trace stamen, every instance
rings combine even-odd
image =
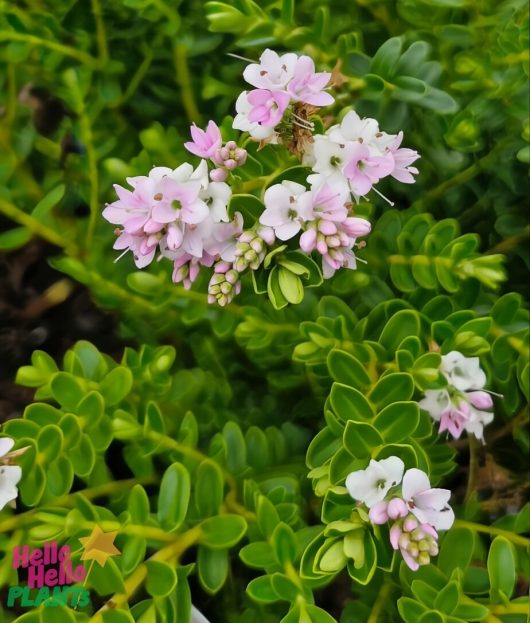
[[[234,53],[226,53],[227,55],[240,60],[246,61],[252,63],[256,63],[257,65],[257,61],[239,55]]]
[[[485,391],[485,392],[502,399],[504,399],[504,395],[493,391],[492,390],[488,390],[483,388],[481,391]]]
[[[391,201],[379,191],[374,187],[372,187],[372,190],[382,198],[391,206],[393,207],[395,204],[395,203]]]
[[[356,261],[359,261],[367,265],[368,263],[368,261],[359,257],[356,254],[355,257]]]
[[[311,121],[307,119],[305,119],[296,114],[296,113],[293,112],[291,113],[293,117],[302,123],[307,124],[309,128],[313,129],[314,127],[314,123]]]
[[[300,123],[295,119],[293,121],[293,125],[297,125],[297,126],[302,128],[303,129],[312,131],[315,128],[312,126],[310,126]]]
[[[114,263],[118,262],[118,261],[131,249],[127,248],[114,260]]]

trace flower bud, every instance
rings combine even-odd
[[[226,180],[227,176],[227,171],[221,168],[217,168],[210,171],[210,179],[215,182],[223,182]]]
[[[474,407],[478,409],[490,409],[493,405],[493,401],[491,397],[487,392],[483,391],[475,391],[467,393],[467,396]]]
[[[408,513],[407,507],[405,502],[400,498],[392,498],[388,503],[387,513],[389,518],[393,519],[397,519],[401,517],[405,517]]]
[[[377,525],[386,523],[388,521],[387,508],[387,503],[383,501],[377,503],[370,509],[369,514],[369,518],[372,523]]]

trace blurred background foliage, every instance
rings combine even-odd
[[[468,356],[480,355],[495,390],[505,394],[488,437],[496,444],[482,451],[480,475],[472,474],[479,495],[462,510],[462,517],[490,523],[506,512],[521,509],[528,438],[524,425],[528,418],[528,173],[530,128],[528,118],[528,6],[524,0],[306,0],[210,2],[167,0],[0,0],[0,174],[1,326],[2,369],[9,382],[37,345],[57,358],[79,337],[89,337],[108,353],[119,356],[123,343],[146,344],[147,355],[126,354],[121,369],[133,369],[135,392],[144,398],[160,395],[167,431],[193,429],[193,444],[217,460],[223,444],[245,436],[250,456],[262,429],[267,430],[266,455],[284,482],[270,485],[273,503],[286,503],[280,518],[298,531],[319,504],[308,497],[309,481],[302,480],[302,496],[292,477],[307,473],[303,457],[311,439],[326,425],[322,413],[333,381],[344,381],[334,371],[330,353],[340,350],[358,359],[378,357],[378,375],[393,368],[414,376],[416,392],[424,388],[411,371],[432,340],[446,353],[455,347]],[[375,225],[357,272],[343,271],[317,289],[307,290],[303,303],[277,311],[247,283],[237,301],[224,310],[206,305],[204,280],[189,292],[171,283],[169,262],[137,273],[129,256],[114,264],[113,229],[100,217],[104,203],[114,199],[113,183],[122,184],[127,175],[146,174],[153,164],[172,167],[191,158],[182,146],[191,124],[216,119],[228,133],[245,63],[227,53],[256,59],[265,47],[310,54],[319,68],[333,70],[338,100],[325,123],[353,108],[361,115],[376,117],[387,132],[405,131],[405,145],[421,152],[418,181],[412,186],[386,181],[380,189],[396,203],[392,210],[380,199],[359,208]],[[91,470],[66,457],[91,486],[132,475],[151,479],[153,469],[131,459],[102,461],[111,439],[106,415]],[[458,500],[464,500],[469,449],[456,443],[458,465],[438,445],[437,478],[448,474]],[[296,162],[272,146],[246,171],[244,181],[274,176]],[[373,587],[356,592],[341,621],[366,621],[376,594],[389,594],[380,573]],[[173,345],[178,355],[163,390],[151,387],[156,346]],[[87,325],[88,313],[73,302],[80,291],[87,291],[97,307],[112,313]],[[206,608],[221,613],[238,601],[241,582],[236,581]],[[73,480],[46,484],[38,471],[39,490],[47,502],[71,489]],[[397,329],[391,318],[406,310],[411,342],[386,339]],[[279,621],[278,611],[250,608],[238,621]],[[335,596],[323,592],[317,603],[336,603],[352,597],[351,589],[339,582]],[[423,578],[439,591],[454,570],[448,564],[441,575]],[[48,374],[76,374],[72,355],[61,373],[47,360]],[[6,415],[21,415],[16,406],[32,399],[25,393],[7,406]],[[32,436],[30,423],[9,429],[14,437]],[[219,462],[244,481],[247,467],[226,465],[226,455]],[[48,379],[25,378],[17,377],[22,386],[41,387]],[[62,403],[61,387],[37,397]],[[28,484],[23,502],[27,507],[40,502]],[[430,609],[429,594],[403,590]],[[126,437],[115,417],[114,450]],[[55,309],[56,331],[39,331]],[[485,566],[488,550],[476,543],[475,555]],[[133,400],[142,423],[157,426]],[[528,570],[521,561],[519,590],[528,580]],[[257,497],[251,484],[248,507],[254,512]],[[310,541],[307,533],[297,535],[299,550]],[[116,502],[112,522],[124,508]],[[194,414],[191,426],[184,415],[190,409]],[[80,510],[93,518],[95,512],[86,506]]]

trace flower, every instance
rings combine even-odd
[[[307,56],[302,56],[296,61],[293,76],[287,87],[287,92],[293,100],[306,103],[315,106],[324,106],[333,104],[334,98],[328,93],[322,91],[330,80],[331,73],[327,72],[316,73],[313,60]]]
[[[253,86],[259,89],[266,89],[272,91],[277,91],[285,89],[294,72],[298,59],[297,55],[293,53],[289,53],[279,56],[274,50],[266,49],[259,58],[260,62],[248,65],[243,72],[243,76],[246,81]]]
[[[252,104],[248,101],[248,91],[243,91],[239,96],[236,102],[236,115],[233,122],[232,127],[241,131],[247,132],[255,139],[261,141],[265,141],[273,143],[277,142],[277,136],[273,128],[274,127],[265,127],[256,122],[251,122],[249,119],[249,113],[253,108]]]
[[[409,166],[420,157],[417,151],[411,149],[399,147],[403,138],[403,133],[401,130],[388,148],[388,150],[392,155],[395,166],[390,175],[400,182],[410,184],[416,182],[412,174],[419,174],[418,168]]]
[[[264,127],[274,128],[280,122],[289,103],[289,96],[282,92],[275,92],[257,89],[249,92],[247,96],[247,101],[252,107],[248,114],[248,120],[252,123],[257,123]]]
[[[494,405],[491,396],[481,389],[486,381],[486,375],[480,367],[480,362],[478,358],[467,358],[457,351],[453,351],[442,357],[442,365],[441,369],[449,384],[447,388],[434,390],[426,390],[424,398],[419,402],[420,407],[427,411],[434,420],[440,423],[439,433],[446,430],[455,438],[459,438],[464,430],[480,439],[484,442],[483,433],[484,426],[488,425],[493,420],[494,414],[482,409],[489,409]]]
[[[259,221],[262,224],[273,228],[276,236],[281,240],[288,240],[294,236],[300,231],[304,218],[301,213],[301,208],[298,204],[298,197],[307,190],[303,185],[285,179],[281,184],[275,184],[267,189],[264,196],[265,209],[261,215]]]
[[[465,391],[482,389],[486,382],[486,375],[480,367],[480,361],[478,357],[467,358],[458,351],[453,351],[442,357],[442,371],[451,385],[452,385],[458,390]]]
[[[234,270],[229,262],[221,261],[214,266],[214,273],[210,280],[208,287],[208,299],[209,303],[216,303],[221,306],[225,306],[232,301],[234,297],[240,292],[241,287],[240,276],[238,272]]]
[[[184,143],[185,148],[192,153],[202,158],[211,159],[219,148],[221,147],[222,139],[219,128],[215,122],[210,119],[206,131],[199,128],[194,123],[191,127],[190,130],[193,141]]]
[[[371,460],[368,466],[365,470],[360,470],[349,474],[346,479],[346,487],[351,497],[364,503],[369,508],[382,501],[390,489],[400,483],[402,479],[404,468],[404,463],[400,458],[393,456],[379,461]]]
[[[9,454],[15,443],[14,439],[8,438],[0,438],[0,511],[8,504],[13,502],[18,496],[18,492],[17,485],[21,479],[22,475],[22,470],[20,466],[12,465],[6,465],[3,463],[9,460]]]
[[[448,503],[451,493],[448,489],[431,488],[430,482],[426,473],[417,468],[413,468],[406,471],[403,477],[402,488],[402,495],[411,513],[416,517],[419,522],[429,524],[437,530],[448,530],[452,525],[455,518],[454,513]]]
[[[395,167],[393,159],[389,154],[383,155],[374,155],[374,152],[366,145],[359,143],[352,143],[345,149],[347,162],[343,169],[343,173],[349,181],[351,190],[355,195],[362,196],[366,195],[374,184],[391,173]]]

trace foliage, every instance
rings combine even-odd
[[[528,63],[527,6],[518,0],[472,3],[463,0],[295,2],[122,0],[0,3],[1,164],[0,209],[11,227],[0,235],[0,249],[13,252],[37,235],[58,248],[50,262],[57,273],[86,286],[97,304],[120,318],[120,334],[138,345],[125,350],[119,363],[86,341],[78,341],[59,362],[40,350],[18,372],[16,383],[35,389],[35,398],[21,417],[4,423],[1,432],[27,451],[17,459],[23,471],[17,512],[1,511],[1,586],[18,585],[10,554],[16,545],[38,546],[53,540],[70,545],[78,563],[79,540],[96,526],[116,532],[121,554],[87,576],[92,605],[87,609],[41,607],[19,610],[0,605],[0,621],[187,622],[194,602],[211,620],[235,623],[374,623],[379,620],[421,623],[492,621],[523,623],[527,612],[529,507],[520,501],[528,450],[528,352],[526,190],[520,185],[528,159],[527,91]],[[183,146],[191,122],[225,118],[222,129],[228,139],[234,102],[241,88],[241,62],[225,52],[256,58],[266,46],[311,54],[317,66],[334,68],[339,79],[334,119],[351,109],[376,118],[389,133],[404,128],[410,144],[421,153],[419,182],[406,186],[386,181],[381,189],[397,203],[391,210],[380,200],[356,208],[375,225],[357,272],[343,271],[321,285],[318,273],[298,305],[271,304],[260,295],[274,279],[265,274],[248,281],[236,303],[220,308],[207,305],[204,281],[189,291],[174,285],[165,265],[134,273],[129,258],[113,264],[109,229],[100,217],[103,203],[112,199],[111,184],[159,165],[174,167],[187,158]],[[345,475],[391,454],[426,472],[434,486],[452,487],[457,522],[441,539],[440,555],[413,573],[391,549],[384,525],[372,532],[344,486]],[[495,398],[495,421],[486,431],[486,448],[479,448],[474,439],[448,443],[417,403],[427,390],[445,387],[440,357],[455,350],[480,360]],[[298,161],[272,146],[260,151],[251,145],[231,210],[252,211],[260,190],[280,181]],[[286,269],[301,258],[281,252],[262,272]],[[503,498],[494,480],[508,473],[514,496]],[[481,459],[493,468],[492,482],[479,483]]]

